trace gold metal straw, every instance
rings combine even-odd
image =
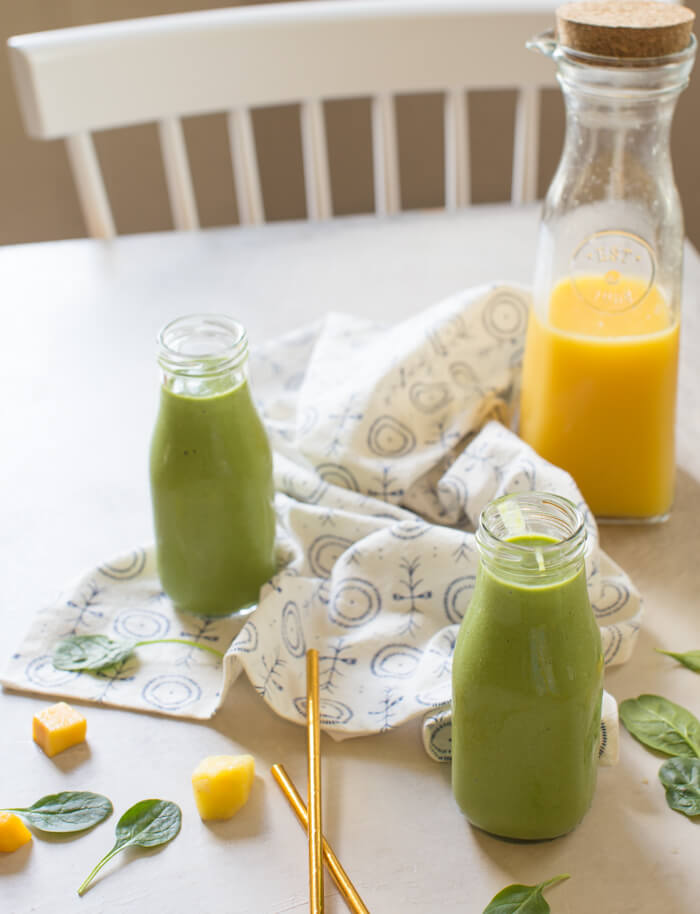
[[[370,914],[367,908],[331,847],[322,835],[323,857],[330,874],[353,914]],[[272,774],[303,827],[308,829],[308,815],[307,810],[293,782],[281,764],[274,764],[271,769]]]
[[[310,909],[311,914],[323,914],[324,908],[322,846],[321,799],[320,731],[318,667],[318,652],[311,648],[306,655],[307,701],[307,751],[308,773],[308,826]]]

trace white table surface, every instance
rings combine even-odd
[[[152,538],[146,455],[158,394],[154,339],[162,323],[185,312],[228,310],[245,322],[252,340],[270,337],[333,309],[396,321],[461,287],[497,279],[530,281],[538,210],[495,206],[451,216],[440,213],[409,214],[387,221],[356,217],[316,226],[303,223],[123,237],[111,242],[82,240],[0,248],[2,291],[2,408],[0,562],[2,577],[0,664],[4,666],[35,612],[82,570]],[[86,705],[88,743],[50,760],[31,740],[31,717],[48,699],[0,692],[0,807],[28,805],[42,795],[64,789],[90,789],[109,794],[116,808],[113,818],[78,840],[36,840],[14,854],[0,855],[0,911],[4,914],[141,911],[199,914],[278,914],[308,911],[305,837],[268,772],[272,762],[282,761],[305,795],[305,732],[269,711],[242,675],[217,716],[207,725]],[[554,914],[693,914],[700,910],[699,825],[668,809],[656,774],[661,761],[623,732],[619,765],[600,771],[593,808],[572,835],[551,842],[523,845],[502,842],[471,829],[450,796],[449,769],[426,758],[416,722],[387,734],[338,744],[323,736],[324,830],[373,914],[479,914],[496,891],[509,882],[535,883],[566,871],[573,877],[548,895]],[[619,700],[648,691],[662,694],[700,713],[700,678],[653,651],[656,646],[679,650],[700,647],[700,380],[699,257],[687,250],[679,413],[677,502],[671,520],[663,526],[603,528],[602,545],[633,577],[647,600],[644,626],[632,661],[607,673],[607,687]],[[74,892],[84,876],[111,846],[116,817],[136,800],[151,796],[174,799],[184,810],[181,836],[159,852],[111,862],[82,900]],[[256,757],[258,775],[249,804],[228,823],[203,824],[196,813],[190,785],[191,770],[205,755],[246,751]],[[327,879],[327,912],[347,910],[334,885]]]

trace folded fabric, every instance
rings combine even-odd
[[[336,738],[386,731],[417,715],[426,715],[425,740],[434,757],[445,757],[446,707],[450,697],[451,660],[458,626],[471,597],[478,561],[473,532],[482,507],[493,498],[509,492],[539,489],[563,494],[580,507],[588,529],[586,568],[590,596],[601,630],[606,664],[623,663],[632,652],[641,617],[640,598],[628,577],[600,550],[595,522],[569,475],[542,460],[507,428],[516,396],[528,303],[526,290],[501,284],[462,292],[392,328],[342,315],[331,315],[320,324],[258,347],[251,358],[252,385],[274,449],[277,496],[279,573],[262,588],[258,608],[246,621],[202,619],[177,612],[159,586],[151,549],[138,551],[90,572],[56,604],[40,611],[3,679],[5,686],[202,719],[214,713],[241,669],[273,711],[301,724],[305,717],[305,650],[319,649],[322,726]],[[222,670],[212,655],[179,645],[151,645],[105,674],[58,673],[49,660],[52,644],[67,633],[98,633],[140,638],[184,636],[227,651]],[[440,719],[442,738],[432,736]],[[608,718],[608,731],[616,726],[614,714]]]

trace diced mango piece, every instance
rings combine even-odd
[[[0,812],[0,851],[5,852],[12,852],[32,840],[32,834],[22,821],[16,814],[7,812]]]
[[[230,756],[226,755],[204,757],[192,774],[192,784],[195,800],[200,816],[203,820],[226,819],[234,815],[247,801],[254,779],[254,758],[249,755]]]
[[[33,739],[43,750],[50,757],[85,740],[87,725],[86,719],[80,713],[64,702],[60,702],[37,713],[33,719]]]

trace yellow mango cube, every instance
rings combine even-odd
[[[43,750],[47,756],[52,757],[60,752],[85,740],[87,725],[86,719],[80,713],[64,702],[60,702],[37,713],[33,719],[33,739]]]
[[[5,812],[0,812],[0,852],[12,852],[32,840],[32,834],[19,817],[13,813]]]
[[[219,755],[204,758],[199,764],[192,774],[192,784],[195,800],[200,816],[204,820],[228,819],[235,814],[247,801],[254,779],[254,758],[249,755]]]

